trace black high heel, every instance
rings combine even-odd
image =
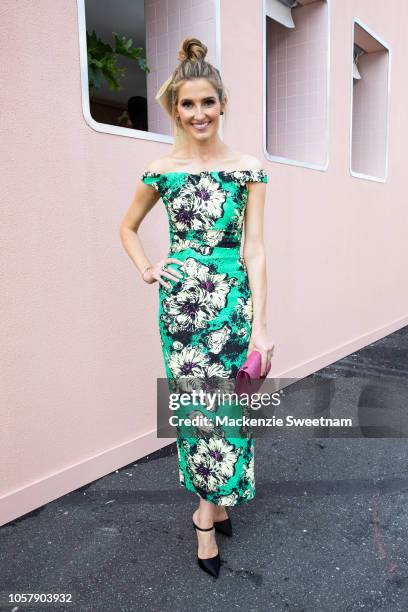
[[[232,537],[232,524],[230,518],[228,518],[222,521],[214,521],[214,526],[215,530],[229,537]]]
[[[198,563],[199,567],[214,577],[218,578],[220,566],[220,556],[218,552],[217,555],[213,557],[207,559],[203,559],[197,556]],[[202,528],[196,525],[193,519],[193,525],[195,529],[202,531],[211,531],[215,527],[207,528]]]

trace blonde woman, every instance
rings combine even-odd
[[[266,321],[266,300],[267,286],[265,254],[263,240],[263,220],[267,175],[257,158],[231,149],[218,136],[220,117],[226,110],[227,97],[219,71],[204,59],[208,48],[196,38],[184,39],[179,56],[180,63],[155,96],[173,120],[174,146],[169,155],[152,162],[143,173],[132,204],[121,224],[121,241],[147,284],[159,283],[159,326],[167,378],[172,380],[190,376],[204,386],[212,378],[233,380],[251,350],[256,349],[262,354],[262,375],[268,370],[274,346],[268,336]],[[214,532],[232,536],[232,522],[225,509],[251,500],[255,494],[254,463],[254,440],[249,432],[233,438],[224,430],[217,427],[199,430],[194,437],[183,436],[178,429],[177,441],[180,484],[199,496],[199,505],[192,517],[198,540],[198,565],[212,576],[218,577],[221,559]],[[161,196],[167,211],[171,242],[168,255],[153,265],[146,256],[137,232],[142,221]],[[245,220],[245,239],[242,257],[239,250]]]

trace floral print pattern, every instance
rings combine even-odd
[[[184,264],[170,264],[165,267],[181,272],[182,278],[175,280],[166,279],[170,284],[169,288],[159,284],[159,303],[158,322],[167,378],[178,382],[183,389],[196,388],[232,392],[231,385],[239,368],[246,359],[252,326],[253,306],[245,262],[240,253],[241,238],[248,192],[247,182],[268,182],[264,169],[253,170],[158,173],[146,170],[140,179],[160,193],[168,215],[170,239],[168,257],[178,257]],[[234,506],[252,499],[255,494],[254,441],[250,432],[241,427],[240,437],[230,437],[223,427],[211,422],[195,427],[195,436],[188,436],[178,429],[177,440],[180,485],[217,505]],[[192,417],[198,414],[222,414],[223,406],[206,402],[201,406],[187,407],[188,415]]]

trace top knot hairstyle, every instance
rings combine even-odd
[[[185,60],[196,61],[202,61],[204,60],[208,50],[206,46],[197,38],[188,38],[183,41],[182,46],[179,52],[178,56],[179,62],[184,62]]]
[[[218,96],[221,103],[227,102],[227,94],[218,69],[205,60],[207,53],[207,46],[196,38],[187,38],[183,42],[178,55],[179,64],[168,79],[162,85],[156,95],[157,100],[172,119],[174,140],[176,146],[182,145],[184,130],[177,125],[175,114],[178,100],[178,92],[181,85],[186,81],[201,78],[206,78],[213,86]]]

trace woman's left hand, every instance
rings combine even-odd
[[[273,353],[274,348],[274,344],[270,339],[267,330],[266,326],[261,329],[253,331],[251,335],[249,344],[248,349],[248,355],[252,350],[256,350],[260,352],[262,357],[261,368],[261,376],[264,376],[270,364]]]

